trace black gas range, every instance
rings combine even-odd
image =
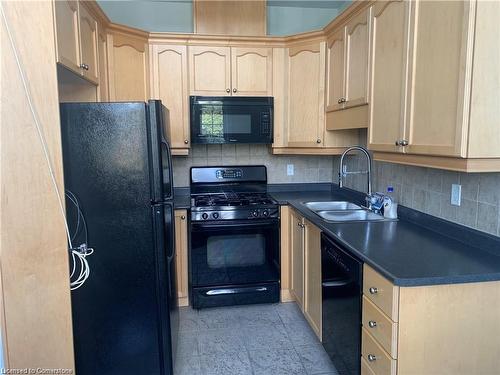
[[[240,304],[279,302],[280,261],[279,256],[279,204],[267,192],[267,171],[265,166],[237,166],[233,167],[191,167],[190,274],[190,291],[193,308],[199,308]]]

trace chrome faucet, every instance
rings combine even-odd
[[[342,178],[350,174],[367,174],[367,197],[366,199],[368,203],[368,208],[372,207],[371,206],[372,190],[371,178],[372,160],[370,155],[368,151],[364,147],[358,146],[351,146],[345,150],[341,156],[340,162],[339,179],[339,187],[342,188],[344,184]],[[345,155],[354,150],[362,152],[366,156],[367,162],[367,171],[352,171],[348,172],[347,167],[344,163]]]

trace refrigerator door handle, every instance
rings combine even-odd
[[[167,151],[168,157],[168,168],[170,187],[170,193],[168,197],[165,198],[168,199],[173,199],[173,170],[171,151],[168,143],[162,136],[162,138],[161,142],[164,144]]]

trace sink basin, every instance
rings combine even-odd
[[[362,208],[355,204],[345,201],[327,201],[323,202],[308,202],[304,203],[306,207],[315,212],[324,211],[334,211],[355,210],[359,210]]]
[[[357,210],[352,210],[336,211],[328,210],[318,211],[315,213],[325,220],[329,222],[334,222],[373,221],[380,221],[389,220],[382,216],[367,210],[359,209]]]

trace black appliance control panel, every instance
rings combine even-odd
[[[272,219],[279,218],[279,207],[259,208],[244,208],[240,207],[235,210],[221,210],[201,211],[192,210],[191,215],[191,221],[215,221],[238,220]]]
[[[218,169],[220,170],[216,170],[216,178],[219,179],[238,179],[242,178],[244,172],[240,169]]]

